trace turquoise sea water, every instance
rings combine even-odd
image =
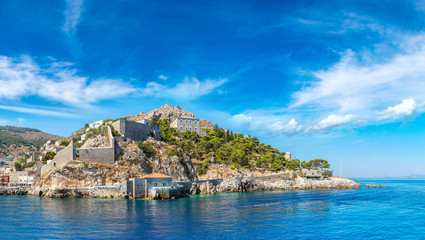
[[[85,199],[47,199],[29,196],[0,196],[0,239],[7,239],[140,239],[425,239],[425,181],[393,181],[361,180],[362,189],[346,190],[284,191],[266,192],[236,193],[209,195],[200,195],[174,200],[158,201],[136,200]],[[376,189],[364,189],[365,183],[372,184],[386,184],[388,188]]]

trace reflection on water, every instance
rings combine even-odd
[[[174,200],[155,201],[141,200],[81,199],[48,199],[26,196],[14,196],[0,197],[0,219],[1,239],[17,238],[48,239],[53,238],[76,239],[104,238],[135,239],[239,239],[243,238],[254,239],[289,239],[312,238],[324,239],[369,238],[383,239],[388,238],[417,238],[418,234],[425,232],[425,219],[422,213],[425,207],[425,181],[413,182],[394,181],[384,183],[388,188],[380,189],[263,192],[249,193],[237,193],[210,195],[200,195]]]

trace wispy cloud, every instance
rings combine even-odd
[[[63,32],[68,36],[67,40],[68,44],[71,48],[71,52],[74,56],[78,57],[82,55],[82,48],[80,42],[76,36],[78,23],[81,21],[81,15],[83,11],[83,6],[84,0],[65,0],[66,8],[64,12],[64,16],[65,18],[64,23],[62,27]]]
[[[376,111],[384,106],[389,106],[408,97],[413,98],[421,102],[425,101],[425,97],[422,92],[425,86],[425,82],[423,78],[425,74],[425,35],[422,35],[406,39],[399,52],[390,58],[383,60],[376,56],[372,63],[370,57],[366,60],[362,55],[349,50],[344,55],[340,61],[327,70],[322,70],[311,73],[315,78],[311,85],[300,90],[293,94],[294,100],[292,107],[308,106],[318,108],[322,110],[326,109],[338,112],[355,112],[364,115],[372,116]]]
[[[65,0],[66,6],[66,8],[64,12],[65,20],[64,25],[63,23],[62,30],[67,34],[75,34],[76,29],[78,22],[79,24],[81,14],[83,9],[83,0]]]
[[[148,82],[145,88],[140,89],[141,94],[144,96],[150,96],[159,98],[163,98],[172,99],[180,101],[189,101],[211,93],[217,88],[226,83],[229,79],[222,79],[214,80],[208,79],[204,81],[200,81],[196,78],[192,78],[186,77],[183,82],[178,83],[174,86],[170,85],[166,85],[155,82]]]
[[[9,106],[5,105],[0,105],[0,109],[17,112],[24,113],[39,115],[44,116],[63,117],[69,117],[74,118],[77,116],[74,114],[68,113],[55,110],[49,110],[36,108],[26,107]],[[22,123],[26,120],[22,118],[18,118],[18,122]]]
[[[53,101],[79,108],[89,107],[94,103],[104,100],[122,97],[138,90],[129,84],[119,79],[91,79],[77,75],[76,70],[67,68],[70,64],[53,63],[50,67],[43,69],[28,56],[24,56],[20,58],[12,58],[4,56],[0,56],[0,100],[18,100],[23,97],[30,96],[38,96]]]

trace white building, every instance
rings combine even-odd
[[[103,118],[102,120],[100,120],[93,122],[89,124],[89,129],[98,128],[104,123],[104,122]]]

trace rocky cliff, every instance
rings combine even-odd
[[[179,117],[188,118],[196,118],[196,116],[192,113],[188,111],[182,109],[178,106],[165,105],[158,108],[145,113],[142,112],[134,116],[127,116],[126,118],[129,120],[134,121],[138,121],[143,119],[147,120],[151,120],[154,117],[158,117],[161,119],[169,119],[171,123],[175,118],[181,118]],[[200,119],[200,127],[204,129],[211,129],[215,126],[208,120],[204,119]]]
[[[176,148],[161,141],[157,141],[150,139],[144,143],[153,146],[156,153],[149,157],[131,140],[127,140],[118,142],[121,155],[114,165],[110,165],[98,163],[87,163],[80,161],[71,161],[61,168],[52,171],[41,178],[37,185],[38,188],[45,189],[78,188],[84,188],[96,186],[101,186],[117,184],[129,178],[140,177],[149,173],[156,172],[171,176],[176,180],[187,181],[198,178],[198,176],[191,160],[186,156],[180,157],[169,153]]]
[[[333,178],[322,180],[308,180],[301,178],[297,178],[294,180],[266,181],[259,180],[253,177],[242,178],[238,177],[226,179],[220,182],[215,182],[207,181],[193,184],[190,190],[191,194],[211,194],[229,192],[261,191],[284,190],[304,190],[327,189],[350,189],[361,188],[360,184],[348,179],[340,178]]]

